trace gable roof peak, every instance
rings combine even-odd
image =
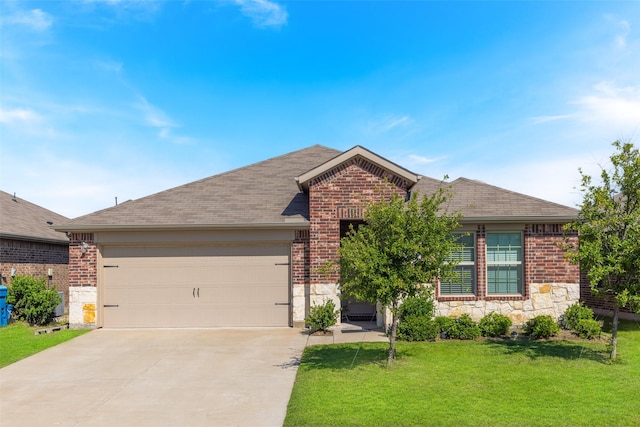
[[[352,159],[360,157],[372,163],[407,182],[407,189],[413,187],[422,177],[394,163],[359,145],[357,145],[352,148],[339,154],[335,157],[323,163],[295,178],[301,191],[307,192],[309,188],[309,184],[311,180]]]

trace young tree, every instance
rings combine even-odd
[[[586,273],[594,296],[610,299],[614,307],[613,314],[611,359],[615,359],[617,351],[617,334],[619,308],[628,307],[635,311],[640,310],[640,152],[630,143],[622,143],[617,141],[612,144],[618,152],[611,156],[612,171],[602,170],[600,184],[593,184],[591,176],[584,174],[581,169],[583,201],[577,219],[565,226],[565,230],[578,232],[579,242],[576,246],[566,243],[567,257],[571,262],[579,265]]]
[[[451,255],[458,246],[452,233],[459,225],[459,216],[441,212],[441,206],[450,197],[445,189],[441,188],[436,192],[421,199],[415,193],[407,202],[398,195],[392,196],[391,200],[376,203],[369,206],[365,214],[365,223],[356,231],[352,228],[348,235],[342,239],[340,251],[340,294],[375,303],[379,302],[384,306],[390,308],[392,315],[390,342],[387,365],[392,364],[396,351],[395,347],[398,324],[397,310],[402,300],[428,291],[423,285],[435,282],[438,277],[450,278],[456,263],[451,260]]]

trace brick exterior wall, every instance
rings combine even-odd
[[[49,286],[65,293],[65,303],[68,302],[69,245],[22,240],[8,239],[0,239],[0,274],[2,274],[2,285],[11,286],[11,271],[14,267],[17,275],[41,278],[47,278]],[[48,280],[48,273],[51,268],[53,274]]]
[[[355,157],[311,181],[309,191],[310,237],[311,284],[336,283],[338,279],[337,271],[332,273],[321,269],[328,261],[339,261],[337,252],[340,245],[340,220],[362,220],[367,203],[388,200],[394,192],[405,198],[407,191],[407,183],[398,180],[385,170],[359,157]]]
[[[93,233],[72,233],[70,237],[69,254],[69,287],[85,286],[97,287],[97,248],[94,242],[94,237]],[[82,241],[87,244],[86,252],[82,254]]]
[[[533,224],[526,226],[525,233],[526,256],[525,260],[527,281],[535,283],[560,282],[567,283],[578,283],[580,275],[579,266],[571,264],[564,257],[564,252],[558,245],[563,242],[565,233],[561,224]],[[575,233],[573,236],[569,237],[570,243],[577,244],[578,237]]]

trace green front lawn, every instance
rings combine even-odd
[[[640,426],[640,324],[636,322],[622,322],[618,340],[618,361],[609,363],[607,347],[605,342],[527,340],[441,341],[433,343],[398,343],[398,360],[389,370],[385,366],[387,343],[351,344],[309,347],[305,350],[290,401],[285,426],[429,426],[433,425],[470,426]]]
[[[0,328],[0,368],[32,355],[48,348],[69,340],[88,331],[89,330],[63,330],[47,334],[34,335],[34,331],[44,327],[30,327],[21,322],[17,322],[4,327]]]

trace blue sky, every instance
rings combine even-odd
[[[318,143],[343,151],[359,144],[419,174],[435,178],[463,176],[574,207],[580,200],[578,167],[596,176],[612,152],[611,142],[617,139],[638,143],[640,135],[640,3],[636,1],[467,1],[279,1],[257,0],[143,1],[111,0],[20,1],[0,0],[0,189],[72,218],[114,205],[114,200],[134,199]]]

